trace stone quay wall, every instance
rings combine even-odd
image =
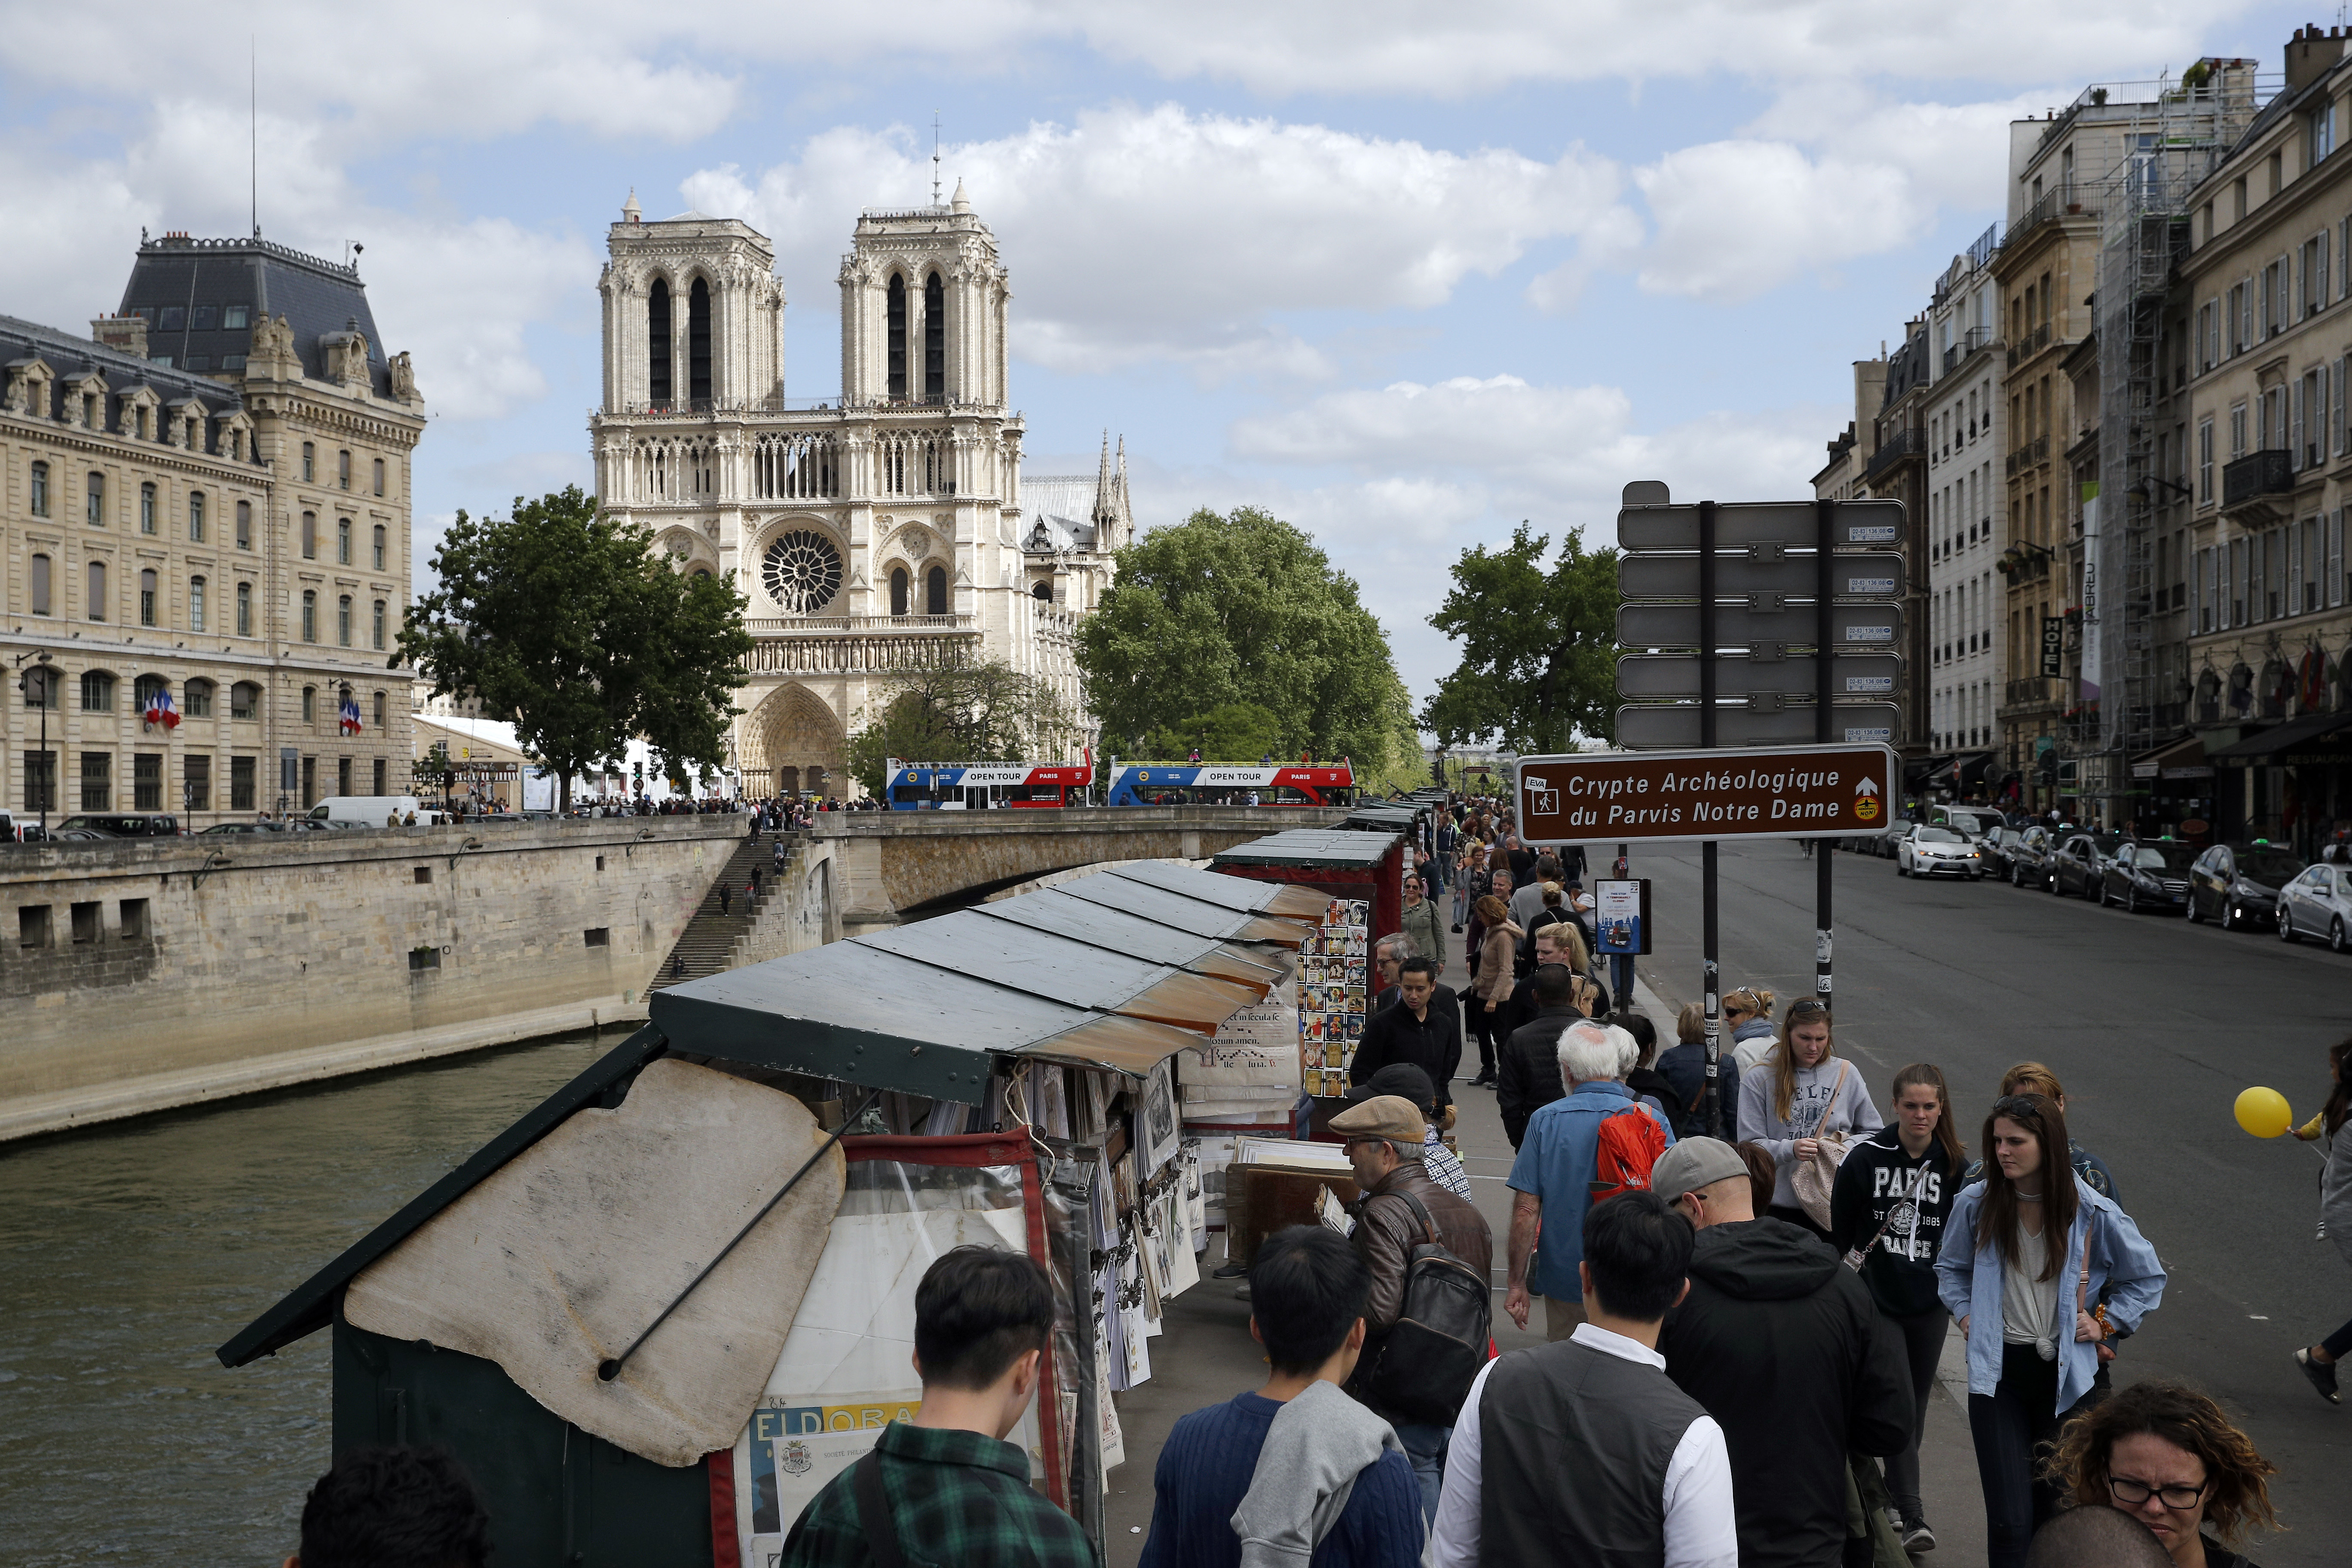
[[[559,1032],[642,1021],[649,982],[742,834],[744,817],[715,816],[0,847],[0,1141]]]

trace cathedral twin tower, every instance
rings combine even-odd
[[[632,196],[610,231],[603,279],[604,402],[590,422],[599,498],[607,513],[647,526],[680,570],[730,574],[751,602],[745,618],[755,642],[734,742],[746,791],[843,795],[845,734],[876,719],[903,671],[957,661],[995,660],[1051,682],[1080,725],[1035,749],[1072,754],[1093,738],[1073,659],[1076,625],[1110,586],[1112,552],[1132,538],[1123,451],[1089,478],[1023,479],[1023,419],[1008,407],[1006,334],[1010,284],[993,239],[958,186],[951,205],[864,211],[841,268],[841,391],[835,397],[785,398],[782,288],[769,239],[743,222],[694,213],[647,223]]]

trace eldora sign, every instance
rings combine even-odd
[[[1890,826],[1897,774],[1895,751],[1885,744],[1859,743],[1706,751],[1583,753],[1520,759],[1517,783],[1523,840],[1532,845],[1606,839],[1619,842],[1853,836],[1881,833]]]

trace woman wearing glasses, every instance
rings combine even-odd
[[[1741,1068],[1738,1124],[1740,1137],[1759,1143],[1772,1154],[1778,1172],[1770,1215],[1805,1228],[1826,1240],[1829,1232],[1801,1205],[1792,1184],[1795,1168],[1820,1156],[1823,1139],[1874,1133],[1885,1125],[1860,1071],[1834,1054],[1829,1009],[1819,1001],[1808,998],[1791,1004],[1784,1016],[1776,1047],[1754,1071]]]
[[[2151,1382],[2132,1385],[2070,1424],[2052,1464],[2053,1473],[2076,1507],[2111,1506],[2137,1519],[2156,1535],[2178,1568],[2253,1568],[2247,1559],[2231,1548],[2249,1524],[2275,1529],[2277,1521],[2267,1495],[2266,1478],[2276,1472],[2210,1398],[2179,1385]]]
[[[1723,1002],[1724,1026],[1741,1072],[1751,1070],[1768,1056],[1776,1042],[1776,1028],[1770,1015],[1777,997],[1769,989],[1744,986],[1725,995]]]
[[[2093,1388],[2100,1341],[2131,1332],[2161,1300],[2166,1273],[2130,1217],[2078,1177],[2068,1162],[2063,1113],[2045,1096],[2024,1093],[1997,1100],[1984,1129],[1985,1180],[1962,1191],[1955,1201],[1936,1267],[1941,1300],[1959,1321],[1967,1345],[1969,1419],[1988,1519],[1988,1559],[1992,1568],[2022,1568],[2034,1527],[2055,1510],[2056,1490],[2037,1474],[2039,1451]]]

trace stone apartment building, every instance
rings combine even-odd
[[[1880,405],[1873,417],[1876,436],[1862,471],[1864,489],[1871,497],[1897,500],[1905,506],[1906,573],[1902,647],[1905,661],[1902,691],[1903,729],[1897,742],[1909,769],[1930,755],[1931,698],[1927,587],[1918,564],[1925,560],[1928,534],[1928,454],[1925,414],[1935,367],[1925,317],[1906,322],[1903,344],[1885,361]]]
[[[2287,47],[2285,85],[2188,200],[2189,250],[2179,266],[2174,302],[2187,324],[2189,494],[2181,498],[2168,594],[2179,610],[2185,658],[2176,690],[2195,739],[2172,757],[2211,768],[2216,824],[2229,834],[2291,840],[2307,854],[2352,813],[2352,681],[2346,679],[2352,606],[2345,540],[2345,508],[2352,502],[2352,430],[2347,395],[2352,354],[2352,80],[2345,30],[2300,29]]]
[[[1024,420],[1009,403],[1007,328],[1012,289],[994,241],[959,185],[950,204],[862,213],[839,271],[842,333],[839,393],[788,400],[782,339],[785,297],[768,239],[741,221],[694,213],[647,222],[632,196],[610,230],[604,278],[604,400],[589,420],[600,501],[608,511],[647,526],[682,570],[733,574],[751,602],[746,619],[755,644],[733,740],[746,790],[846,794],[845,737],[873,718],[897,671],[953,659],[995,659],[1051,682],[1079,721],[1056,745],[1073,757],[1092,738],[1075,664],[1076,627],[1111,584],[1114,552],[1133,537],[1123,445],[1090,476],[1037,479],[1022,474]]]
[[[1997,791],[2009,770],[2000,751],[1997,716],[2006,676],[2001,635],[2005,608],[1995,566],[2006,546],[2002,310],[1999,285],[1990,267],[2000,237],[1997,224],[1951,263],[1936,286],[1927,318],[1932,381],[1922,405],[1927,474],[1924,561],[1927,593],[1927,659],[1930,700],[1927,743],[1948,759],[1948,786],[1962,795]]]
[[[0,316],[0,591],[12,684],[0,709],[0,799],[21,818],[89,811],[178,813],[188,825],[304,806],[327,795],[404,791],[409,764],[407,674],[385,668],[409,596],[410,458],[426,417],[406,355],[383,353],[358,270],[259,239],[203,240],[174,234],[142,241],[116,313],[94,320],[92,338]],[[54,678],[18,685],[14,678],[46,665]]]

